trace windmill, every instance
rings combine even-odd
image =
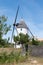
[[[13,26],[12,36],[11,37],[11,43],[12,41],[14,32],[15,28],[18,36],[18,32],[17,28],[19,25],[23,25],[19,23],[16,23],[17,18],[19,10],[19,6],[18,6],[15,18]],[[28,27],[28,30],[34,39],[34,36]]]

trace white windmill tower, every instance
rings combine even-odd
[[[28,28],[24,20],[22,18],[19,23],[20,24],[22,25],[18,25],[17,28],[18,34],[23,33],[24,34],[28,34]]]

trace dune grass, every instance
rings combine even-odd
[[[3,52],[2,51],[0,52],[0,65],[43,65],[43,58],[42,57],[33,57],[29,55],[26,57],[26,56],[23,56],[20,54],[20,49],[18,50],[18,49],[11,49],[9,50],[7,49],[8,51],[4,51]],[[11,51],[11,50],[13,50]],[[4,49],[5,50],[5,49]],[[9,52],[8,52],[9,51]]]
[[[19,63],[14,62],[12,63],[8,63],[0,64],[1,65],[43,65],[43,58],[38,58],[40,57],[36,58],[38,57],[28,57],[28,59],[26,61],[22,62],[17,62]],[[34,63],[34,61],[35,61],[35,62]]]

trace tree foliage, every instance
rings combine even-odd
[[[6,34],[7,34],[7,33],[10,29],[11,26],[8,26],[7,23],[7,18],[4,16],[0,16],[0,38],[4,37],[2,36]]]
[[[29,35],[27,33],[26,35],[21,33],[20,32],[19,36],[14,36],[14,41],[17,43],[18,40],[21,45],[22,43],[22,49],[24,44],[24,46],[26,51],[26,55],[27,55],[28,47],[29,39]]]
[[[32,45],[39,45],[39,41],[34,39],[33,37],[32,39]]]
[[[19,41],[19,36],[14,36],[14,40],[15,42]]]
[[[5,42],[5,40],[3,40],[3,35],[6,35],[10,29],[11,28],[10,24],[8,27],[7,22],[7,18],[3,15],[4,16],[0,16],[0,44],[2,44],[2,46]]]
[[[19,36],[14,36],[14,41],[17,42],[18,41],[22,44],[27,44],[25,43],[29,42],[29,36],[26,34],[27,35],[20,33]]]
[[[26,35],[21,33],[19,34],[20,36],[20,40],[21,44],[27,44],[28,41],[29,43],[29,35],[27,33]]]

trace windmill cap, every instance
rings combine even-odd
[[[18,26],[16,27],[19,28],[24,28],[28,29],[28,28],[24,20],[22,19],[21,19]]]

